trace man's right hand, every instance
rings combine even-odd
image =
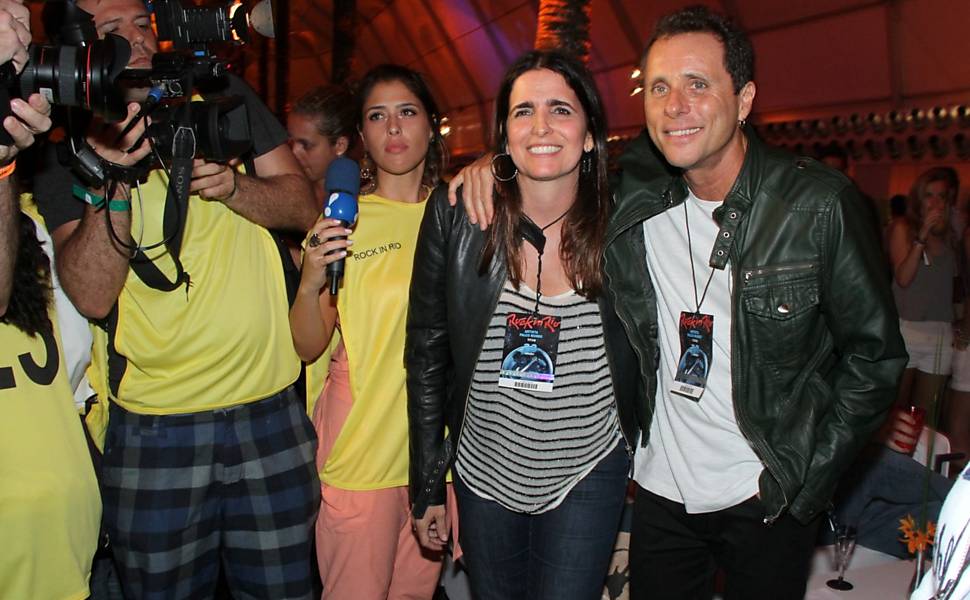
[[[457,189],[463,185],[462,197],[464,206],[470,222],[479,225],[482,232],[491,224],[494,214],[493,189],[495,184],[491,170],[492,154],[487,153],[461,170],[449,183],[449,202],[453,207],[457,202]]]
[[[131,166],[137,163],[151,152],[150,144],[148,139],[143,140],[138,147],[129,151],[132,147],[144,133],[146,128],[146,119],[142,119],[135,127],[119,140],[118,136],[139,111],[140,107],[138,103],[133,102],[128,104],[126,118],[122,121],[115,123],[107,123],[97,117],[93,118],[86,138],[87,142],[97,154],[106,160],[124,166]]]

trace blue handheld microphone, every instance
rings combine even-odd
[[[340,220],[343,227],[349,227],[357,221],[358,207],[357,197],[359,193],[360,181],[360,172],[358,164],[353,160],[343,157],[338,157],[331,162],[325,174],[325,190],[327,194],[327,203],[324,209],[324,217]],[[333,297],[337,295],[345,267],[345,259],[341,258],[327,266],[327,274],[330,279],[330,292]],[[342,236],[334,239],[344,239]]]

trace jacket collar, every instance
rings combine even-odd
[[[619,159],[622,173],[616,189],[614,214],[607,231],[607,244],[611,243],[625,230],[683,202],[687,197],[689,191],[686,182],[678,171],[665,162],[645,131],[630,143]],[[733,242],[735,230],[745,214],[752,205],[763,180],[763,167],[765,160],[765,146],[744,128],[742,132],[747,138],[747,148],[742,167],[722,206],[715,211],[714,218],[722,228],[711,256],[711,266],[722,269],[726,263],[730,246]],[[723,234],[726,229],[729,234],[726,238]]]

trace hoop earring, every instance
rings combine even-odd
[[[517,168],[508,153],[501,153],[494,156],[491,161],[491,171],[493,178],[500,182],[508,182],[514,180],[518,173]],[[500,171],[501,167],[496,167],[496,160],[501,158],[505,157],[512,166],[513,171],[511,175],[502,178]]]

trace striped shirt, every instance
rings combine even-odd
[[[470,387],[464,424],[457,453],[456,468],[462,480],[477,496],[497,502],[511,511],[534,514],[545,512],[558,506],[573,487],[614,449],[621,437],[598,305],[571,291],[558,296],[540,298],[540,313],[562,318],[556,362],[554,388],[550,393],[498,387],[507,316],[509,312],[531,313],[535,306],[535,293],[523,285],[517,291],[507,282],[491,320]]]

